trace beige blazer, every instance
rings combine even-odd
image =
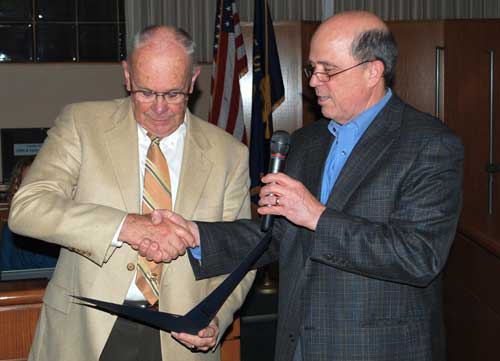
[[[123,302],[133,278],[138,254],[126,244],[118,248],[109,245],[122,220],[127,213],[139,213],[141,206],[137,130],[129,98],[112,101],[79,103],[67,106],[58,117],[21,188],[15,196],[10,214],[9,225],[14,232],[59,244],[63,247],[53,276],[47,288],[41,313],[29,359],[41,361],[82,361],[97,360],[109,335],[116,317],[75,303],[69,295],[79,295],[119,303]],[[208,221],[229,221],[238,218],[250,218],[248,162],[248,149],[224,131],[188,113],[186,119],[187,128],[182,166],[175,210],[188,219]],[[194,306],[222,281],[221,277],[198,281],[194,277],[187,254],[163,267],[159,310],[182,315]],[[220,360],[219,347],[215,352],[194,353],[171,338],[170,334],[161,332],[163,361]],[[235,311],[241,306],[254,278],[253,272],[246,277],[223,306],[218,315],[221,334],[230,325]]]

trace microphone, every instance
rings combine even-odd
[[[270,159],[268,173],[277,173],[282,171],[284,167],[285,162],[289,149],[290,138],[289,134],[285,131],[280,130],[274,132],[271,138],[270,145]],[[264,215],[261,222],[261,231],[266,232],[272,228],[274,221],[274,215]]]

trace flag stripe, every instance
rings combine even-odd
[[[238,120],[240,114],[239,110],[241,105],[240,100],[241,98],[239,92],[232,92],[228,117],[228,122],[226,128],[232,135],[235,128],[236,123]],[[233,88],[239,88],[239,77],[233,77]]]
[[[224,33],[220,35],[219,44],[219,51],[217,57],[217,61],[214,65],[214,71],[213,76],[214,88],[212,91],[212,108],[210,122],[219,126],[224,129],[226,124],[222,125],[220,124],[225,120],[224,116],[220,116],[221,109],[226,85],[225,79],[233,72],[227,68],[227,61],[228,59],[225,55],[227,48],[228,35]],[[221,72],[225,73],[223,77],[219,76]],[[226,74],[229,70],[230,74]]]

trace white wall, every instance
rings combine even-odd
[[[62,106],[69,103],[87,100],[99,100],[118,97],[125,95],[120,64],[116,63],[110,64],[82,64],[53,63],[49,64],[0,64],[0,127],[5,128],[42,127],[51,126]]]

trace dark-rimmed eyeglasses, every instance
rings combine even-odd
[[[309,79],[314,75],[320,82],[327,82],[333,77],[340,74],[348,71],[366,63],[372,62],[374,60],[367,60],[356,64],[352,66],[333,73],[325,72],[314,71],[314,67],[310,64],[303,69],[304,71],[305,76]]]

